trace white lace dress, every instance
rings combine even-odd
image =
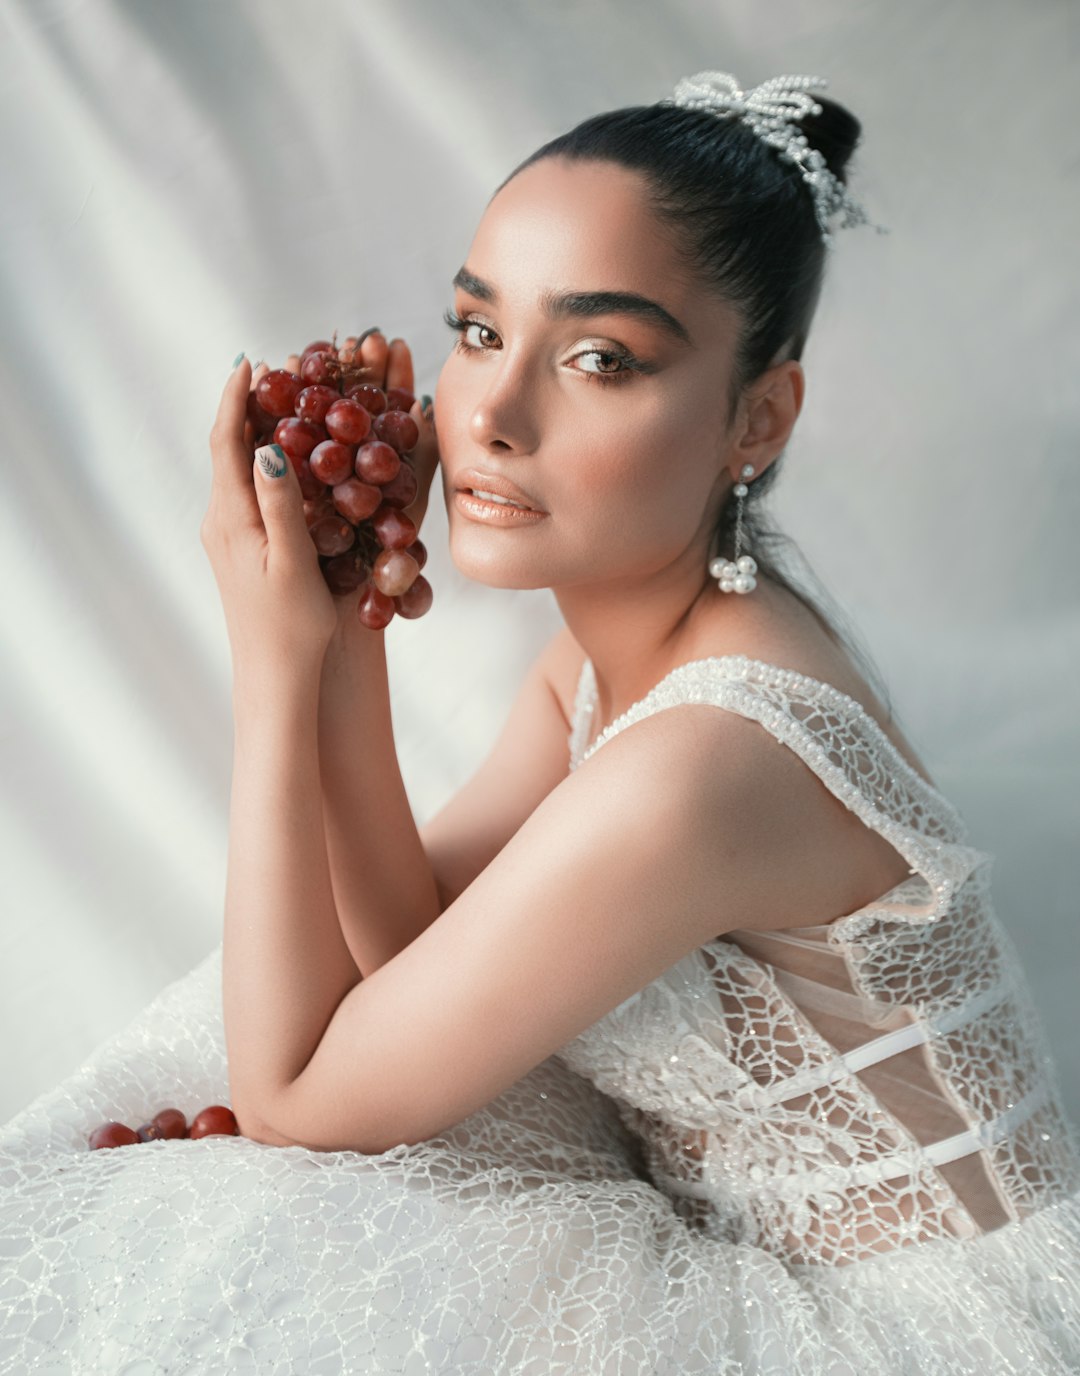
[[[1061,1109],[1056,1073],[1015,952],[991,905],[989,855],[968,845],[959,813],[911,768],[860,704],[827,684],[737,655],[685,663],[585,748],[593,727],[595,683],[587,660],[578,687],[569,768],[650,712],[692,701],[749,716],[798,754],[832,792],[908,859],[910,877],[871,904],[821,927],[727,933],[669,968],[480,1111],[438,1138],[375,1155],[271,1147],[237,1138],[167,1141],[89,1152],[85,1136],[103,1120],[138,1122],[168,1103],[188,1112],[227,1098],[219,947],[71,1075],[0,1130],[0,1373],[254,1373],[521,1376],[762,1376],[1054,1376],[1080,1372],[1080,1141]]]

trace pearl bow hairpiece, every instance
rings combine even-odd
[[[868,214],[827,166],[821,153],[811,145],[795,123],[809,113],[820,114],[823,109],[808,92],[828,85],[827,78],[802,75],[784,75],[771,78],[747,92],[740,89],[733,73],[706,71],[678,81],[673,96],[658,103],[701,109],[721,117],[735,115],[765,142],[777,148],[782,160],[796,165],[814,197],[816,216],[826,247],[835,246],[827,224],[836,211],[844,211],[841,228],[869,222]],[[878,233],[888,233],[886,226],[874,225]]]

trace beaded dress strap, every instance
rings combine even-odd
[[[696,659],[671,670],[652,690],[603,729],[587,749],[584,744],[595,712],[595,674],[590,659],[584,661],[579,679],[570,741],[570,771],[582,766],[604,744],[633,723],[669,706],[703,702],[754,719],[801,757],[828,789],[873,830],[889,840],[930,888],[930,896],[920,909],[902,909],[909,920],[924,920],[942,911],[979,863],[991,860],[989,855],[966,844],[967,828],[959,811],[915,770],[860,702],[831,685],[795,671],[737,654]],[[866,759],[882,765],[890,787],[902,790],[894,808],[918,816],[921,825],[899,820],[871,788],[852,779],[824,720],[829,715],[855,737]],[[810,704],[819,711],[805,721],[788,709],[795,704]]]

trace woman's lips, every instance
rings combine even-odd
[[[547,513],[490,501],[475,496],[471,491],[459,490],[455,494],[455,506],[471,519],[488,524],[519,525],[533,523],[546,519]]]

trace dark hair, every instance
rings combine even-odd
[[[610,162],[644,174],[651,209],[669,232],[678,256],[689,272],[739,311],[743,325],[733,364],[727,407],[732,420],[742,391],[776,362],[801,358],[822,287],[827,252],[816,217],[812,194],[795,165],[783,162],[776,151],[737,118],[720,118],[707,111],[662,102],[599,113],[540,147],[506,177],[492,196],[529,165],[549,157]],[[846,646],[867,671],[891,716],[887,686],[854,630],[794,542],[773,524],[761,504],[777,477],[784,452],[751,484],[744,500],[743,533],[761,572],[788,589],[814,614],[830,636]],[[814,93],[822,113],[807,115],[797,124],[837,178],[846,185],[845,170],[861,134],[861,123],[843,106]],[[737,501],[729,489],[707,553],[732,557]],[[797,558],[805,577],[816,586],[818,602],[783,569],[780,556]],[[831,620],[818,601],[831,608]]]

